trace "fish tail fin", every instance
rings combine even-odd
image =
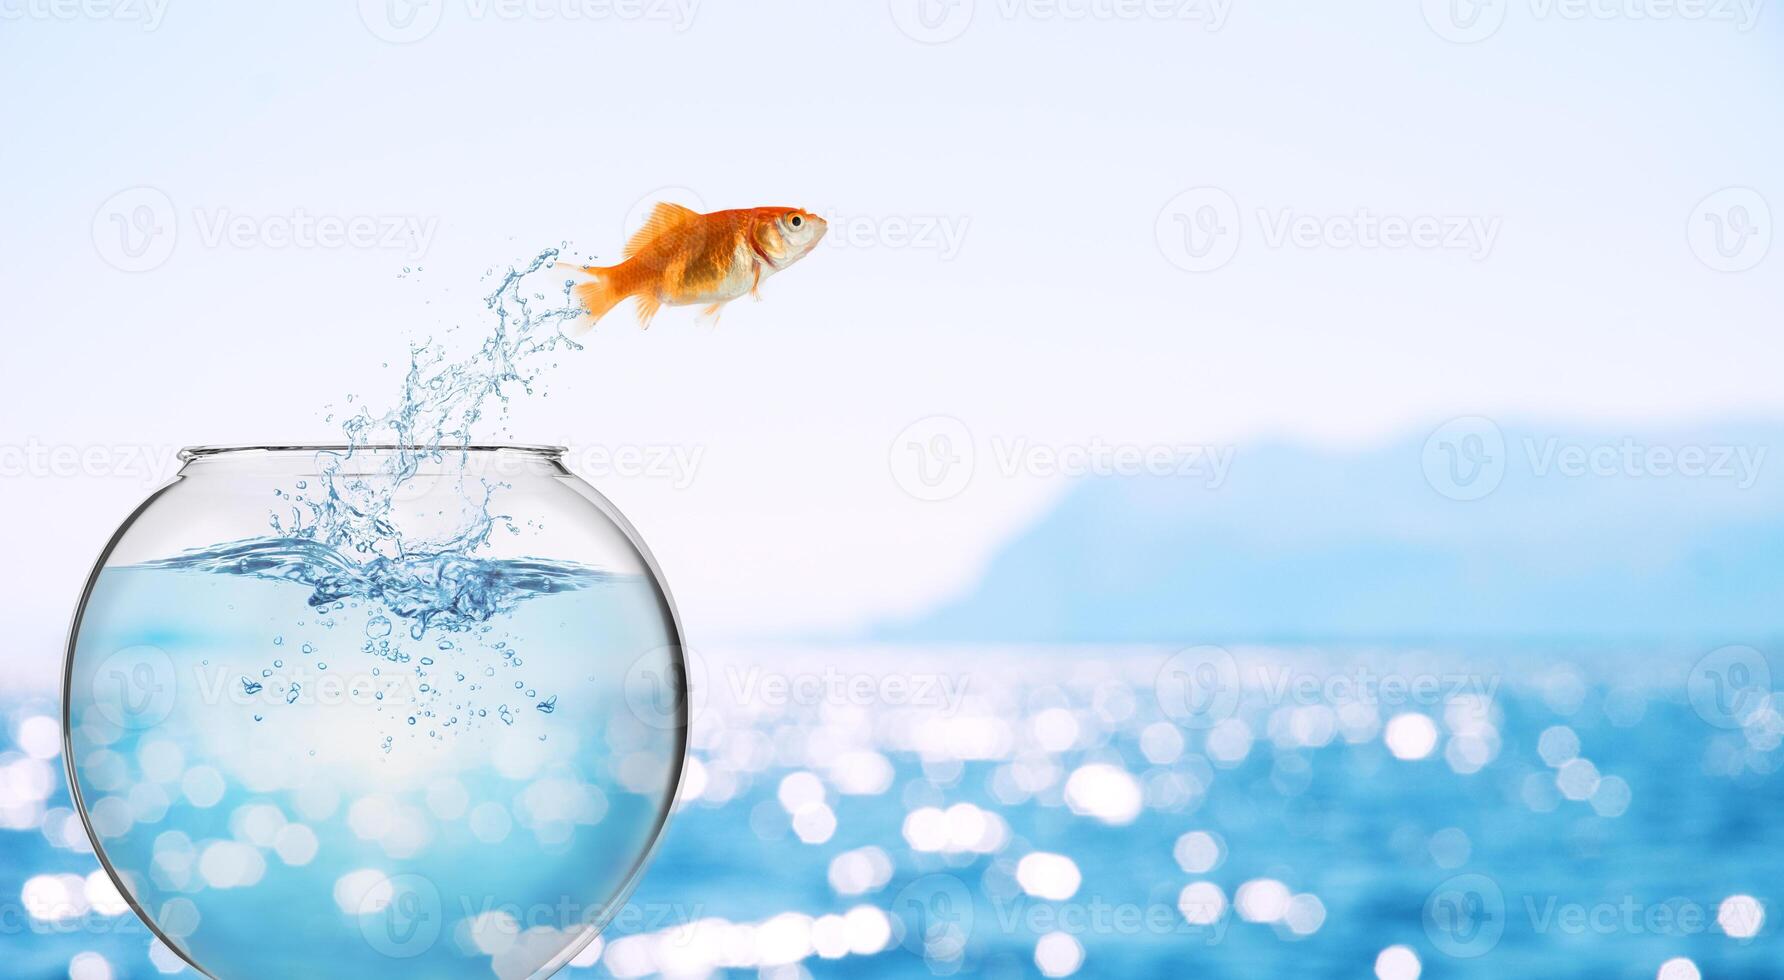
[[[574,271],[592,277],[587,281],[574,285],[571,290],[572,296],[585,314],[571,325],[567,332],[574,336],[585,334],[594,327],[595,323],[629,294],[621,276],[616,275],[619,267],[597,267],[558,263],[556,269]]]

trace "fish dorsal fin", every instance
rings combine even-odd
[[[624,248],[624,256],[630,258],[664,235],[692,223],[700,217],[699,213],[681,205],[669,202],[658,202],[642,227],[633,235]]]

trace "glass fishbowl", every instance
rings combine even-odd
[[[482,446],[433,449],[346,447],[189,448],[177,478],[142,505],[110,541],[87,585],[71,637],[64,683],[66,757],[73,796],[103,865],[132,907],[174,953],[215,978],[546,977],[573,960],[624,904],[667,820],[682,770],[687,725],[686,676],[675,609],[649,552],[619,512],[546,447]]]

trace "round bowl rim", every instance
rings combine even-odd
[[[385,443],[357,445],[334,443],[330,444],[253,444],[188,446],[179,450],[178,458],[184,461],[243,453],[335,453],[341,454],[403,452],[422,454],[515,452],[555,458],[567,453],[568,447],[542,444],[501,444],[487,443],[428,446],[413,444]]]

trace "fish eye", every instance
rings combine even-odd
[[[802,226],[804,222],[802,217],[798,215],[793,215],[790,220],[791,226],[797,228]]]

